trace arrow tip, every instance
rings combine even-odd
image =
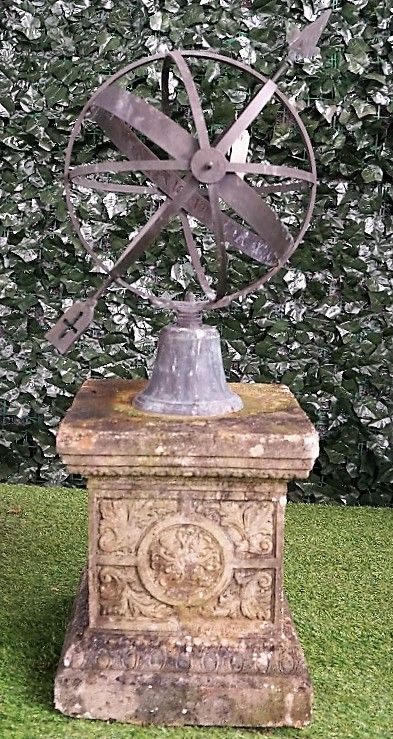
[[[289,61],[296,61],[305,58],[311,58],[319,52],[317,45],[320,38],[328,22],[331,15],[332,10],[326,10],[312,23],[296,34],[295,38],[289,41]]]

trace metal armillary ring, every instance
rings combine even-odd
[[[258,289],[278,271],[296,249],[309,225],[314,205],[317,180],[315,160],[309,136],[297,112],[277,85],[277,81],[297,59],[312,56],[330,14],[328,10],[290,41],[288,55],[272,78],[268,79],[245,64],[209,51],[173,51],[144,58],[122,69],[100,86],[83,108],[73,128],[66,153],[65,168],[65,193],[71,220],[79,239],[98,267],[107,274],[100,288],[87,301],[77,301],[47,334],[48,340],[63,354],[92,322],[95,304],[113,282],[150,301],[156,307],[175,310],[180,328],[191,329],[199,326],[202,311],[226,307],[231,301]],[[165,200],[130,242],[111,268],[100,258],[84,235],[72,201],[72,185],[104,192],[132,194],[159,193],[166,196]],[[180,217],[190,259],[205,298],[200,300],[176,300],[157,296],[124,280],[123,275],[175,217]],[[298,128],[307,154],[309,169],[261,163],[229,161],[228,153],[241,135],[255,120],[274,96],[277,96]],[[232,124],[211,143],[197,89],[188,64],[189,59],[203,59],[228,65],[252,76],[262,85]],[[71,166],[74,143],[86,118],[95,121],[125,159]],[[262,196],[272,192],[300,190],[309,189],[307,206],[298,234],[294,238]],[[162,110],[118,85],[119,81],[133,71],[161,61]],[[227,255],[225,243],[269,268],[255,281],[232,293],[227,290]],[[170,117],[168,80],[172,64],[176,67],[186,91],[196,131],[196,137]],[[213,232],[217,254],[218,276],[214,290],[202,266],[189,221],[190,215]],[[97,180],[99,174],[139,171],[152,182],[152,187]],[[291,181],[254,188],[242,178],[248,175],[267,175]],[[162,160],[140,139],[140,135],[165,151],[169,158]],[[220,209],[221,200],[242,220],[236,220]],[[163,412],[161,407],[147,408]],[[186,413],[173,407],[173,412]]]

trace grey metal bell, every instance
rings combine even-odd
[[[244,406],[241,400],[227,385],[224,372],[219,333],[216,328],[194,321],[192,325],[181,325],[182,321],[178,316],[178,323],[170,325],[162,330],[159,337],[157,355],[150,381],[146,389],[135,397],[133,405],[140,410],[170,415],[195,416],[215,416],[240,410]]]

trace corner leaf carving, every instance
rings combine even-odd
[[[139,499],[135,500],[115,499],[102,498],[99,503],[98,510],[98,550],[106,554],[133,554],[145,528],[168,513],[176,511],[176,501],[168,500],[163,501]]]
[[[249,578],[243,578],[243,585],[240,600],[240,608],[242,615],[249,619],[254,619],[266,621],[271,619],[272,587],[272,575],[270,572],[260,571]]]
[[[158,601],[149,594],[143,586],[134,567],[118,567],[106,566],[99,569],[98,574],[99,604],[100,616],[114,616],[132,619],[139,616],[155,619],[162,619],[170,616],[172,608]]]
[[[199,609],[198,614],[206,617],[231,618],[245,618],[260,621],[272,621],[273,589],[273,575],[271,570],[237,570],[228,588],[212,603]]]
[[[254,503],[249,503],[245,505],[241,505],[234,503],[223,506],[222,515],[222,523],[223,527],[227,528],[235,543],[238,552],[241,552],[259,555],[262,554],[266,555],[271,553],[273,549],[273,522],[274,506],[272,502],[268,501]]]
[[[196,512],[211,518],[224,528],[234,543],[236,554],[268,555],[272,553],[274,544],[274,503],[270,501],[260,501],[244,503],[236,502],[227,502],[219,504],[202,502],[196,505]]]
[[[101,551],[105,553],[112,553],[116,551],[123,553],[127,550],[127,528],[129,511],[127,501],[104,499],[100,501],[99,508],[100,515],[99,524],[99,537],[98,546]]]

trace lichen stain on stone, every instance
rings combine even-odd
[[[113,411],[130,416],[134,419],[146,420],[148,418],[154,419],[158,422],[164,422],[168,420],[188,421],[192,420],[194,425],[207,424],[211,419],[224,418],[236,419],[263,413],[288,412],[297,408],[297,403],[286,386],[275,384],[264,384],[230,383],[230,388],[241,397],[244,406],[241,410],[220,416],[184,416],[144,412],[135,408],[132,404],[134,398],[146,385],[146,381],[133,381],[133,388],[119,389],[115,390],[112,406]]]
[[[238,467],[230,461],[242,457],[258,459],[283,457],[306,459],[316,456],[317,435],[295,398],[285,386],[262,384],[232,384],[233,389],[241,396],[246,406],[243,410],[220,417],[189,417],[146,413],[132,407],[132,399],[147,385],[145,380],[99,380],[91,379],[84,383],[60,428],[57,438],[57,447],[61,454],[82,456],[84,460],[89,453],[99,457],[110,454],[131,457],[143,455],[145,468],[155,467],[158,458],[176,456],[177,461],[181,458],[182,474],[187,474],[185,469],[195,457],[225,457],[229,466]],[[68,463],[74,465],[74,461],[69,458]]]
[[[249,453],[251,457],[257,457],[262,455],[264,451],[264,445],[262,444],[258,444],[249,448]]]

